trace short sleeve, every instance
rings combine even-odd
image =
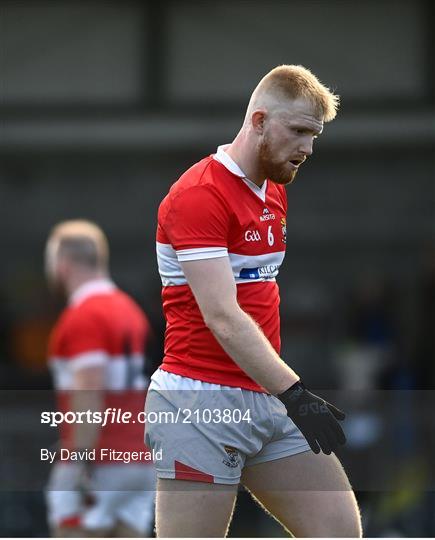
[[[178,252],[200,248],[207,250],[212,254],[214,248],[228,248],[228,235],[230,218],[228,210],[220,195],[212,188],[208,186],[193,186],[179,193],[172,199],[163,228],[173,248]]]
[[[64,328],[62,343],[62,348],[60,356],[69,363],[71,368],[75,370],[91,366],[104,365],[108,359],[109,355],[107,340],[102,324],[90,313],[81,313],[77,312],[68,321]]]

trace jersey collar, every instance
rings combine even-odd
[[[88,281],[79,286],[72,294],[69,299],[69,305],[77,305],[79,304],[89,297],[98,294],[108,294],[114,290],[116,286],[110,279],[106,278],[101,278]]]
[[[250,189],[265,203],[267,185],[267,181],[266,179],[261,187],[256,184],[247,178],[244,172],[240,168],[236,162],[230,157],[226,151],[230,144],[226,144],[218,147],[216,154],[212,155],[214,159],[219,162],[223,165],[233,174],[241,178]]]

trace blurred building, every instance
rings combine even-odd
[[[2,0],[1,111],[3,119],[1,140],[0,223],[8,256],[0,270],[3,287],[18,287],[30,270],[40,273],[42,241],[53,222],[73,216],[86,216],[102,224],[113,242],[115,272],[121,280],[137,291],[156,276],[153,248],[156,208],[163,194],[186,166],[232,138],[242,121],[248,96],[260,77],[278,63],[299,63],[309,67],[343,97],[338,119],[326,127],[313,155],[289,191],[288,256],[281,283],[301,277],[320,280],[340,289],[359,273],[374,266],[405,278],[416,274],[425,242],[434,234],[435,186],[434,142],[435,136],[435,71],[433,59],[434,4],[431,0],[370,0],[366,2],[331,0],[254,1],[140,1]]]

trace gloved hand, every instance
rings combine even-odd
[[[299,429],[305,437],[313,452],[317,454],[321,451],[328,455],[338,447],[336,446],[345,444],[346,438],[341,426],[337,420],[343,421],[346,415],[334,406],[306,389],[302,382],[298,381],[287,390],[277,396],[287,409],[287,414]]]

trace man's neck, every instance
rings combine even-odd
[[[228,154],[237,164],[246,175],[246,177],[260,187],[261,187],[266,179],[263,177],[258,169],[258,160],[257,151],[244,129],[242,128],[234,140],[226,150]]]
[[[105,279],[110,279],[107,273],[100,271],[96,272],[86,272],[78,274],[70,278],[69,282],[66,285],[66,290],[69,298],[74,295],[75,292],[84,285],[93,281]]]

